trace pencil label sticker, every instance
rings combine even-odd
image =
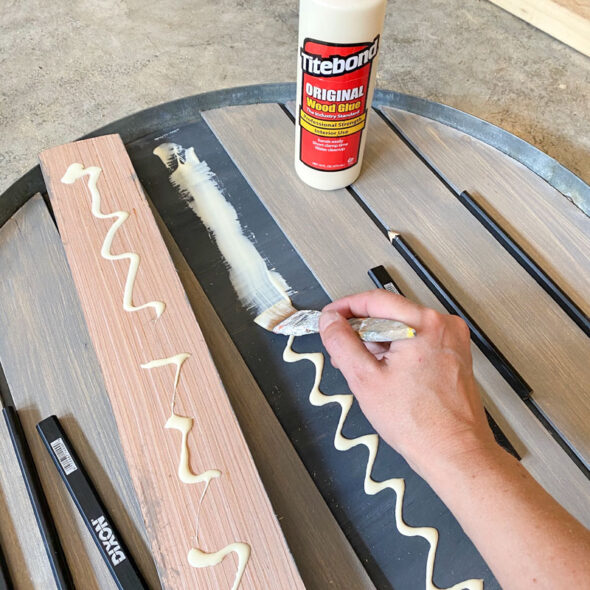
[[[69,475],[78,469],[67,447],[62,438],[58,438],[50,443],[51,447],[61,466],[66,475]]]
[[[332,44],[306,38],[300,52],[303,80],[300,110],[298,114],[300,127],[300,160],[313,169],[324,171],[339,171],[352,167],[358,162],[362,133],[366,125],[367,109],[366,97],[368,90],[372,64],[378,52],[379,40],[379,35],[371,42],[356,44]]]

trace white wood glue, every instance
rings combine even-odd
[[[368,113],[373,93],[380,39],[384,18],[386,0],[300,0],[299,43],[297,86],[295,169],[301,179],[314,188],[329,190],[345,187],[352,183],[360,173],[364,148]]]

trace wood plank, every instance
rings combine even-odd
[[[66,490],[35,429],[36,422],[52,414],[57,414],[114,519],[119,525],[122,535],[148,581],[154,589],[159,586],[153,561],[145,545],[145,532],[142,518],[118,439],[116,428],[96,357],[92,348],[58,233],[42,198],[38,195],[29,200],[0,230],[0,267],[3,273],[0,289],[0,359],[16,406],[19,412],[76,584],[89,590],[116,588],[111,576]],[[13,550],[32,556],[41,551],[36,526],[19,529],[22,543]],[[46,559],[34,559],[31,568],[36,576],[53,580]],[[34,587],[53,588],[50,582]]]
[[[590,315],[590,277],[587,254],[590,250],[590,218],[558,191],[519,162],[481,141],[433,120],[398,109],[386,107],[382,111],[434,168],[439,171],[458,193],[467,190],[565,291],[581,309]]]
[[[151,208],[168,249],[218,370],[280,524],[294,557],[307,590],[323,590],[330,587],[339,588],[371,589],[375,587],[331,513],[275,416],[259,387],[172,237],[156,211]]]
[[[277,587],[301,588],[302,583],[200,330],[119,136],[105,136],[44,151],[40,158],[66,252],[107,387],[155,557],[165,587],[232,587],[238,566],[234,555],[213,567],[190,567],[186,556],[195,547],[195,523],[199,520],[199,550],[210,554],[239,541],[252,549],[242,580],[242,588]],[[139,308],[132,314],[123,309],[122,299],[130,263],[117,261],[113,264],[99,256],[112,220],[95,219],[90,211],[91,194],[85,178],[68,185],[59,181],[69,166],[77,162],[84,166],[98,166],[101,171],[97,186],[101,200],[100,211],[129,211],[129,217],[114,235],[113,252],[136,252],[141,262],[132,295],[132,302],[165,302],[165,308],[159,317],[151,307]],[[187,443],[193,474],[210,468],[222,472],[209,487],[199,514],[199,499],[204,485],[185,485],[177,478],[180,436],[164,429],[169,415],[176,374],[181,374],[174,412],[193,419],[196,428],[189,433]],[[191,354],[177,371],[171,364],[149,370],[140,365],[179,354]]]
[[[586,384],[590,381],[590,340],[585,335],[522,268],[436,178],[381,118],[375,116],[368,125],[372,143],[367,145],[369,159],[364,173],[354,186],[357,191],[383,224],[406,236],[414,248],[532,387],[534,399],[558,429],[574,446],[586,462],[590,465],[590,438],[588,432],[590,405]],[[579,258],[581,266],[590,271],[590,259]]]
[[[490,1],[535,27],[545,32],[589,57],[590,55],[590,4],[585,0],[490,0]]]
[[[295,176],[292,164],[292,124],[277,105],[251,105],[206,111],[203,115],[238,167],[329,295],[334,298],[373,287],[365,272],[376,264],[384,264],[410,298],[439,310],[441,306],[386,240],[347,191],[320,192],[303,185]],[[480,352],[472,346],[476,376],[487,400],[488,409],[523,457],[523,463],[536,479],[568,509],[586,524],[590,524],[590,484]]]

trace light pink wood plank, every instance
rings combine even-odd
[[[166,587],[231,588],[236,576],[237,559],[233,553],[215,567],[193,568],[187,563],[187,552],[196,546],[195,529],[203,484],[185,485],[177,477],[181,433],[163,428],[169,417],[176,368],[172,365],[146,370],[139,365],[185,352],[191,355],[182,366],[175,409],[178,415],[194,418],[194,426],[187,439],[193,474],[216,468],[223,475],[212,480],[200,511],[198,545],[205,552],[215,552],[236,541],[248,544],[252,551],[240,588],[303,588],[302,584],[203,337],[119,136],[105,136],[47,150],[41,154],[42,167],[87,323],[105,379],[119,431],[162,581]],[[140,265],[133,291],[133,302],[137,305],[155,300],[165,302],[166,308],[158,320],[152,307],[133,312],[123,310],[122,299],[129,266],[129,260],[107,261],[100,256],[101,246],[114,219],[96,219],[90,211],[91,196],[86,177],[67,185],[59,181],[72,163],[101,168],[97,187],[101,195],[101,212],[127,211],[130,215],[113,238],[112,253],[133,252],[139,255]]]

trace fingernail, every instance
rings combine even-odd
[[[340,314],[336,311],[326,310],[328,311],[323,311],[320,317],[320,329],[325,330],[328,326],[337,321],[341,318]]]

